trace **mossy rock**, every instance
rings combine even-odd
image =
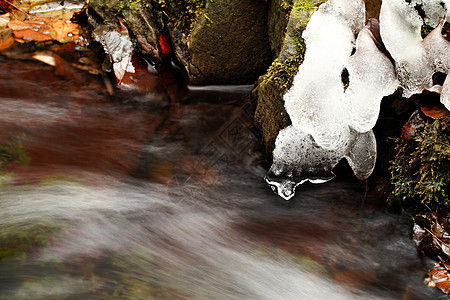
[[[257,106],[255,114],[255,121],[261,129],[263,143],[268,153],[272,152],[274,148],[275,140],[280,130],[291,124],[290,118],[285,110],[283,96],[285,92],[289,89],[301,63],[303,62],[303,57],[305,50],[304,42],[301,36],[311,16],[317,9],[318,4],[324,2],[323,0],[315,1],[312,0],[294,1],[276,1],[279,7],[272,7],[273,11],[268,15],[275,14],[287,14],[271,18],[279,20],[284,18],[288,19],[283,40],[274,32],[280,32],[280,29],[273,30],[273,49],[280,49],[278,57],[272,64],[265,75],[261,76],[258,81],[257,92]]]
[[[199,85],[208,84],[253,84],[259,76],[265,72],[272,59],[267,32],[267,3],[263,1],[251,0],[215,0],[206,2],[205,11],[189,37],[189,48],[190,62],[188,66],[190,77],[190,83]]]
[[[88,4],[88,13],[92,16],[91,21],[94,26],[103,25],[107,25],[113,30],[120,26],[119,19],[125,23],[131,35],[142,53],[148,54],[157,59],[161,60],[161,47],[159,43],[159,38],[163,35],[164,25],[162,12],[154,2],[137,0],[114,0],[110,1],[102,0],[91,0]]]

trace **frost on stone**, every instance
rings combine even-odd
[[[423,21],[413,3],[409,3],[403,0],[383,0],[380,12],[380,28],[381,36],[386,47],[392,56],[396,63],[396,70],[398,78],[403,89],[405,97],[409,97],[414,94],[421,93],[423,89],[432,87],[432,78],[433,72],[426,55],[421,36],[421,29]]]
[[[134,74],[135,70],[131,62],[133,51],[134,49],[130,38],[127,31],[123,31],[109,30],[109,26],[100,26],[95,29],[93,33],[94,39],[102,44],[104,51],[108,54],[113,65],[114,73],[118,81],[121,81],[124,76],[126,72]]]
[[[361,179],[365,179],[371,174],[375,164],[376,158],[376,145],[375,138],[372,131],[365,133],[358,133],[352,130],[351,137],[344,146],[336,150],[326,150],[319,146],[310,135],[303,132],[291,125],[281,131],[277,137],[273,158],[273,163],[265,179],[274,192],[284,199],[289,200],[295,195],[295,191],[298,186],[308,181],[314,183],[322,183],[333,179],[335,176],[332,170],[344,156],[347,159],[356,176]]]
[[[388,57],[378,49],[372,31],[378,31],[376,27],[371,30],[370,26],[377,27],[379,23],[373,19],[359,34],[356,43],[356,53],[350,57],[346,65],[349,75],[349,85],[345,93],[343,104],[344,103],[350,127],[359,132],[366,132],[372,129],[377,121],[380,108],[380,103],[383,97],[392,94],[397,89],[398,85],[394,67]]]

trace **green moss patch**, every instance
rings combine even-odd
[[[275,59],[265,75],[260,78],[258,88],[258,103],[255,114],[255,120],[260,126],[262,131],[263,141],[266,146],[266,150],[270,152],[273,150],[276,138],[280,129],[284,128],[291,124],[290,118],[284,108],[284,104],[283,95],[292,84],[294,78],[303,59],[304,52],[302,48],[297,55],[292,56],[282,63]]]
[[[441,120],[429,120],[424,122],[424,126],[415,128],[416,133],[413,139],[408,140],[401,138],[396,141],[395,156],[391,168],[392,182],[394,186],[391,197],[400,197],[404,202],[412,204],[423,203],[433,207],[443,206],[449,207],[450,160],[450,136],[442,130]]]
[[[10,163],[15,163],[24,165],[29,164],[30,158],[22,143],[23,137],[14,137],[8,139],[7,143],[0,144],[0,168]]]

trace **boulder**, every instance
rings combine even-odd
[[[214,1],[207,1],[205,11],[190,35],[188,43],[188,49],[190,57],[188,68],[191,84],[252,84],[259,76],[265,72],[271,61],[271,52],[269,44],[267,24],[267,2],[255,0],[216,0]]]
[[[311,16],[317,9],[318,4],[326,1],[320,0],[300,0],[294,1],[293,5],[287,6],[283,0],[274,0],[271,4],[269,14],[269,24],[273,25],[269,30],[272,48],[277,55],[277,57],[264,75],[259,78],[256,91],[257,95],[257,105],[255,115],[255,122],[260,126],[262,137],[262,141],[266,149],[267,153],[271,153],[274,148],[275,140],[280,130],[291,124],[289,117],[285,110],[283,96],[291,85],[294,77],[297,72],[299,67],[302,62],[305,49],[305,45],[301,36]],[[285,24],[285,29],[279,28],[280,24]],[[286,18],[287,22],[282,23]]]

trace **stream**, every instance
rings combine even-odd
[[[423,281],[431,262],[420,257],[410,236],[411,216],[391,213],[377,192],[369,189],[366,195],[366,183],[352,178],[342,178],[320,185],[306,184],[298,188],[296,197],[288,203],[275,195],[263,180],[268,165],[258,150],[258,132],[253,128],[252,109],[248,99],[253,86],[195,87],[177,95],[190,100],[163,108],[152,105],[152,97],[163,97],[161,89],[145,98],[123,90],[110,97],[100,81],[90,80],[79,82],[55,76],[53,68],[37,63],[0,59],[0,145],[17,138],[30,158],[28,164],[8,164],[0,175],[0,299],[329,299],[447,299],[436,289],[427,288]],[[159,79],[156,75],[152,80],[157,85]]]

